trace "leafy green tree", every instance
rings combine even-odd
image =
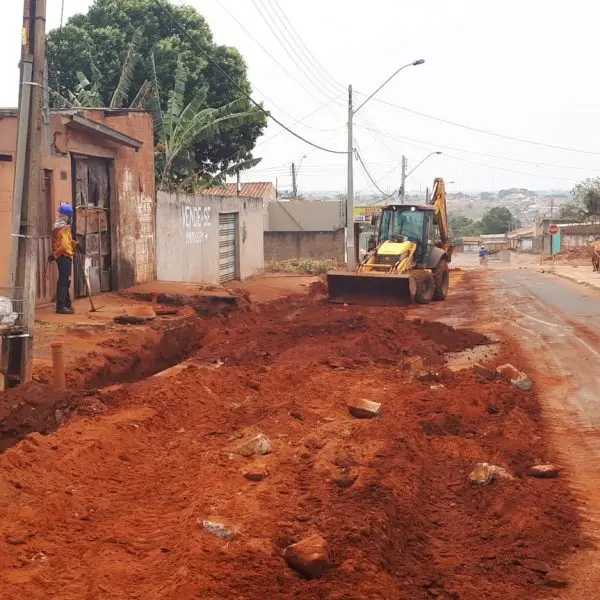
[[[460,243],[464,237],[480,235],[482,232],[482,225],[480,221],[475,221],[462,215],[452,215],[449,221],[451,236],[455,244],[456,243]]]
[[[583,221],[600,217],[600,176],[593,178],[589,178],[576,185],[572,191],[573,200],[567,203],[561,207],[561,216],[564,214],[570,215],[564,218],[573,218]]]
[[[559,210],[559,219],[566,219],[576,221],[585,221],[588,217],[585,212],[580,202],[577,202],[576,200],[572,200],[562,205]]]
[[[504,207],[494,207],[484,214],[481,221],[482,231],[485,234],[495,234],[506,233],[517,224],[514,219],[510,210]]]
[[[176,67],[174,88],[170,93],[165,113],[156,105],[155,124],[156,134],[159,142],[157,146],[157,163],[160,173],[160,186],[167,186],[180,183],[196,181],[197,185],[209,185],[214,178],[207,177],[206,171],[194,171],[188,164],[194,161],[190,155],[195,144],[208,142],[216,136],[262,120],[265,115],[259,110],[250,106],[248,100],[241,98],[218,108],[204,108],[206,93],[206,88],[202,88],[196,97],[189,104],[184,105],[185,94],[188,75],[183,56],[180,56]],[[218,175],[217,179],[222,180],[226,175],[256,165],[259,159],[250,159],[237,164]],[[193,176],[180,181],[174,171],[179,162],[180,172],[194,172]]]
[[[166,113],[170,90],[174,89],[178,58],[182,56],[188,72],[188,83],[184,95],[184,106],[190,103],[204,90],[204,107],[222,107],[243,97],[237,86],[247,93],[251,91],[244,60],[236,49],[215,44],[209,27],[204,18],[192,7],[171,5],[170,10],[194,42],[183,35],[152,0],[96,0],[87,13],[76,15],[69,20],[62,29],[51,31],[48,37],[49,84],[59,95],[64,96],[70,91],[86,91],[102,99],[102,104],[109,107],[113,100],[122,106],[130,106],[147,81],[152,81],[151,57],[155,55],[156,81],[162,110]],[[198,141],[189,153],[195,165],[212,174],[224,171],[236,162],[252,159],[251,150],[266,124],[266,118],[237,128],[220,132],[209,140]],[[139,35],[138,56],[126,82],[122,80],[123,69],[135,35]],[[196,44],[214,59],[219,68],[207,62],[198,51]],[[220,69],[225,72],[232,81],[222,75]],[[114,98],[115,92],[120,90],[120,95]]]

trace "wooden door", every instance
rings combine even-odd
[[[73,161],[74,178],[75,233],[82,252],[75,265],[75,297],[82,297],[86,295],[84,273],[88,274],[91,293],[95,294],[111,290],[111,270],[110,207],[111,188],[109,159],[77,156]]]

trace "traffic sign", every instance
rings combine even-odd
[[[551,235],[555,235],[558,234],[559,230],[558,225],[554,224],[551,224],[549,228],[549,232]]]

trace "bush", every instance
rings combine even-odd
[[[336,270],[341,266],[338,261],[329,259],[327,260],[293,259],[282,261],[274,261],[270,262],[265,265],[265,271],[273,273],[294,273],[316,275],[320,275],[332,270]]]

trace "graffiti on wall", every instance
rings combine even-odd
[[[211,221],[211,217],[212,207],[197,207],[189,205],[182,205],[181,209],[182,215],[182,219],[185,232],[185,238],[186,244],[201,244],[208,241],[208,234]]]

